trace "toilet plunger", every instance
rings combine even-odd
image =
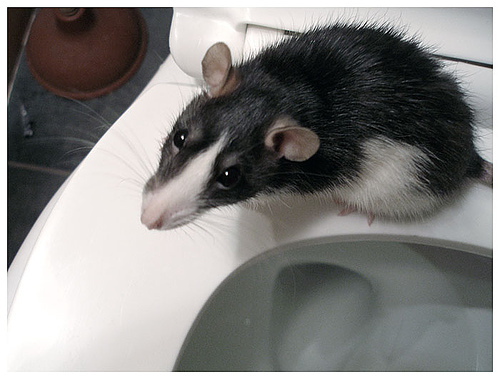
[[[26,57],[31,73],[44,88],[60,96],[76,99],[89,99],[104,95],[114,90],[129,80],[139,67],[146,53],[147,33],[145,24],[138,10],[128,8],[42,8],[38,12],[31,28],[26,47]]]

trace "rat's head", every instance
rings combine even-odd
[[[319,140],[316,134],[309,129],[302,127],[287,115],[279,114],[270,102],[264,91],[246,89],[237,68],[232,67],[230,51],[225,44],[219,43],[209,49],[202,63],[204,79],[210,90],[198,96],[188,105],[177,120],[163,144],[159,166],[156,172],[147,182],[144,189],[141,221],[150,229],[170,229],[186,224],[208,209],[240,202],[268,190],[272,176],[279,168],[280,160],[300,162],[309,159],[319,149]]]

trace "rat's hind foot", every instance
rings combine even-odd
[[[344,206],[338,214],[340,216],[346,216],[356,211],[357,210],[353,207],[349,206]]]
[[[354,212],[357,212],[357,209],[355,207],[347,205],[345,205],[338,214],[338,216],[346,216]],[[372,224],[375,218],[375,216],[372,212],[368,212],[367,215],[367,220],[369,227]],[[340,202],[336,201],[337,204],[340,204]]]

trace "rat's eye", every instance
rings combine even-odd
[[[179,149],[183,147],[187,138],[188,134],[188,130],[184,129],[177,131],[174,136],[173,141],[174,145]]]
[[[235,186],[239,181],[241,177],[241,171],[239,167],[237,166],[231,166],[223,171],[217,178],[217,182],[219,182],[224,188],[229,189]]]

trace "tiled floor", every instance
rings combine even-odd
[[[138,72],[122,87],[105,96],[85,101],[70,100],[53,95],[42,88],[31,75],[26,64],[23,53],[13,86],[8,105],[8,250],[7,264],[9,267],[23,241],[42,210],[59,187],[113,122],[125,111],[153,76],[160,65],[169,54],[168,38],[172,15],[172,8],[140,8],[148,29],[148,43],[146,56]]]

